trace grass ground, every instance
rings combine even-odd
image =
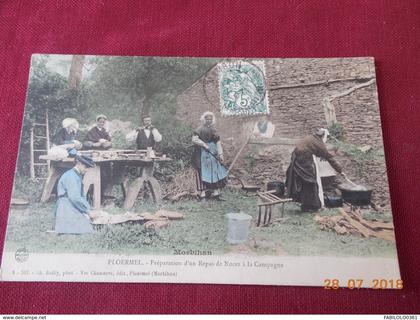
[[[186,219],[178,221],[172,221],[169,227],[158,232],[146,231],[140,223],[128,223],[120,225],[103,226],[93,235],[57,235],[46,232],[53,229],[54,219],[53,215],[54,203],[41,204],[37,203],[32,204],[26,213],[11,211],[8,224],[6,250],[11,251],[24,247],[30,252],[69,253],[157,254],[172,254],[177,250],[191,250],[210,251],[215,254],[244,251],[248,254],[262,255],[349,256],[361,256],[392,257],[396,256],[395,243],[379,239],[366,239],[355,236],[340,236],[333,232],[321,231],[316,224],[312,214],[302,214],[297,205],[292,203],[286,204],[284,219],[267,227],[255,227],[257,205],[254,197],[239,190],[225,190],[223,197],[225,201],[208,200],[204,203],[191,200],[165,204],[164,208],[184,213]],[[227,213],[241,211],[253,217],[247,244],[232,246],[225,241],[227,233]],[[132,212],[154,212],[157,208],[148,201],[142,202],[138,201]],[[390,214],[379,214],[365,211],[366,216],[391,219]],[[121,208],[113,205],[105,209],[111,213],[124,213]],[[322,211],[321,215],[336,215],[336,208]],[[274,219],[279,218],[279,213],[275,211]]]

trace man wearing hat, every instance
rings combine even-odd
[[[323,204],[323,194],[321,180],[319,174],[319,169],[317,165],[316,157],[326,160],[337,172],[343,175],[342,168],[334,159],[325,146],[329,133],[327,129],[320,129],[315,134],[306,136],[298,143],[291,156],[291,161],[286,173],[286,192],[287,196],[302,204],[301,205],[302,212],[314,212],[320,209]]]
[[[137,134],[136,142],[138,150],[145,150],[149,147],[153,148],[154,149],[156,142],[160,142],[162,140],[162,136],[159,132],[152,124],[151,116],[149,115],[145,115],[142,117],[143,125],[143,126],[137,129],[136,128]]]
[[[83,144],[86,149],[91,149],[106,150],[112,147],[111,137],[105,127],[105,125],[108,119],[106,115],[101,114],[96,117],[96,125],[91,129],[87,132],[86,138]]]
[[[76,164],[73,168],[65,172],[58,181],[57,190],[57,197],[58,199],[55,208],[55,232],[58,234],[86,234],[94,232],[93,228],[90,222],[90,206],[83,192],[83,184],[82,179],[88,168],[96,166],[95,165],[92,159],[87,157],[77,155],[75,148],[69,151],[69,157],[75,157]]]

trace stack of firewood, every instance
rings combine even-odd
[[[166,228],[169,224],[171,220],[180,220],[184,218],[184,216],[182,213],[161,209],[154,214],[146,212],[142,213],[135,213],[127,212],[123,214],[109,214],[104,211],[98,211],[96,216],[92,220],[92,224],[97,225],[109,225],[120,224],[130,222],[137,222],[144,223],[143,225],[146,230],[155,230]]]
[[[141,214],[145,221],[144,226],[145,230],[152,230],[156,231],[156,230],[165,228],[170,225],[169,224],[169,220],[179,220],[184,218],[183,214],[177,212],[160,209],[155,214],[145,213]]]
[[[165,191],[164,199],[167,199],[171,201],[177,201],[182,199],[194,197],[196,196],[195,173],[193,169],[188,169],[176,174],[171,182],[164,187],[166,192]]]
[[[394,227],[392,221],[388,222],[381,220],[368,220],[363,217],[361,211],[358,209],[352,209],[349,207],[345,208],[339,208],[339,215],[331,216],[321,216],[317,215],[313,218],[319,225],[321,230],[332,230],[341,235],[350,234],[362,236],[366,238],[375,237],[391,241],[395,241]]]

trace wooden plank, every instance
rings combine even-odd
[[[394,230],[394,227],[392,223],[384,223],[378,222],[376,223],[372,221],[368,221],[362,218],[360,218],[359,222],[368,228],[375,231],[385,229],[390,230]]]
[[[376,237],[379,238],[384,239],[386,240],[395,242],[395,235],[393,231],[391,230],[381,230],[376,232]]]
[[[271,194],[270,194],[265,195],[273,201],[276,201],[281,199],[276,196]]]
[[[288,89],[293,88],[297,88],[311,86],[323,85],[327,85],[331,83],[339,82],[356,81],[368,80],[375,79],[375,75],[370,75],[367,77],[355,77],[339,79],[329,79],[318,81],[303,83],[296,84],[278,85],[274,85],[269,87],[269,90]],[[274,75],[270,76],[273,77]]]
[[[295,138],[274,137],[273,137],[269,139],[263,139],[251,138],[248,144],[265,145],[287,145],[293,147],[301,140],[297,138]]]
[[[266,196],[267,195],[260,194],[259,195],[262,199],[267,201],[270,202],[271,202],[271,199]]]
[[[281,200],[270,202],[268,202],[257,204],[257,206],[262,206],[271,205],[283,203],[283,204],[287,202],[292,202],[293,200],[288,201],[284,201],[282,198]]]
[[[340,208],[339,207],[339,211],[347,221],[361,233],[364,237],[368,238],[375,235],[374,234],[370,229],[369,229],[363,225],[359,222],[352,218],[350,216],[344,209]]]

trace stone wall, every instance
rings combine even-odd
[[[284,143],[283,139],[292,141],[312,133],[318,128],[327,126],[322,101],[326,98],[343,92],[374,77],[375,73],[373,60],[369,58],[335,58],[331,59],[265,59],[267,85],[270,108],[270,119],[276,126],[273,140],[249,144],[244,150],[235,168],[245,180],[261,185],[275,179],[284,180],[293,147],[293,143]],[[178,97],[177,117],[195,126],[199,125],[200,115],[207,110],[214,112],[218,121],[216,125],[221,135],[227,160],[231,161],[238,150],[251,134],[258,117],[222,117],[219,111],[218,76],[217,68],[213,68],[206,74]],[[356,90],[344,96],[333,100],[337,121],[343,126],[346,141],[360,146],[371,145],[375,148],[382,148],[382,137],[375,81],[373,84]],[[367,176],[360,176],[361,172],[354,169],[354,164],[345,154],[338,152],[337,157],[343,164],[344,168],[355,180],[375,187],[376,192],[375,199],[382,199],[380,204],[387,204],[388,195],[387,178],[385,174],[385,162],[376,163]]]

